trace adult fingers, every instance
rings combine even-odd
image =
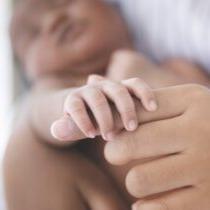
[[[174,155],[162,158],[154,161],[139,165],[131,169],[128,174],[126,178],[126,185],[129,193],[135,197],[140,198],[150,197],[161,193],[168,192],[173,190],[191,186],[198,183],[194,176],[189,176],[189,173],[194,172],[194,166],[191,164],[189,164],[189,160],[187,159],[185,154],[177,154],[179,155]]]
[[[172,118],[178,116],[179,116],[185,113],[187,109],[200,99],[202,95],[206,94],[206,93],[208,89],[198,85],[181,85],[183,86],[178,86],[161,89],[155,90],[155,94],[158,102],[158,109],[154,112],[148,112],[142,108],[142,105],[138,102],[140,101],[135,101],[136,105],[137,112],[138,118],[139,123],[142,124],[154,121],[162,120]],[[72,135],[73,136],[77,136],[79,138],[83,138],[84,136],[79,129],[75,128],[75,126],[73,126],[71,136],[70,134],[69,139],[73,139]],[[115,122],[119,129],[123,129],[123,125],[119,117],[115,112],[115,119],[117,115],[117,119]],[[74,125],[73,121],[70,125]]]
[[[134,204],[132,208],[132,210],[199,210],[197,209],[208,210],[209,208],[209,199],[205,199],[205,197],[209,197],[207,196],[197,188],[187,188],[176,192],[168,194],[162,197],[153,200],[143,201],[139,201]]]
[[[125,202],[126,198],[125,200],[118,191],[117,191],[112,182],[112,180],[108,179],[104,174],[93,165],[89,165],[89,170],[86,170],[87,172],[84,177],[80,178],[78,183],[79,189],[87,203],[89,208],[87,209],[96,210],[125,210],[129,209],[128,206],[129,205]],[[93,170],[94,172],[94,181],[93,178]]]
[[[186,147],[187,142],[183,133],[181,129],[184,124],[184,121],[182,117],[175,118],[166,120],[158,121],[142,125],[135,131],[131,133],[127,132],[122,132],[115,136],[115,140],[106,144],[105,149],[105,156],[107,160],[111,163],[116,165],[120,165],[125,164],[133,160],[158,157],[184,151]]]

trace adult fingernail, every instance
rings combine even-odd
[[[135,120],[131,120],[128,124],[128,128],[127,128],[129,131],[133,131],[137,129],[137,122]]]
[[[158,106],[155,100],[151,100],[149,103],[149,110],[152,111],[156,111],[158,107]]]

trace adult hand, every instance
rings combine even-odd
[[[154,113],[145,112],[142,108],[138,110],[140,125],[137,131],[133,132],[129,132],[123,131],[116,137],[115,141],[108,142],[105,148],[105,155],[107,160],[111,163],[117,165],[125,164],[131,161],[151,159],[143,164],[140,164],[132,168],[127,175],[126,180],[126,185],[129,192],[139,200],[133,205],[133,209],[138,210],[176,210],[180,209],[189,210],[210,210],[210,204],[210,131],[209,127],[210,121],[210,93],[208,89],[197,85],[184,85],[160,90],[156,91],[159,107],[158,111]]]

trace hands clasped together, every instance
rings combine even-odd
[[[108,141],[105,147],[105,157],[112,165],[123,165],[132,161],[148,159],[147,161],[131,168],[126,177],[126,186],[130,194],[137,198],[137,202],[133,205],[133,209],[138,210],[175,210],[179,209],[192,210],[207,210],[209,205],[210,187],[210,167],[209,163],[210,157],[210,134],[209,130],[210,114],[204,110],[208,110],[210,106],[210,94],[208,89],[197,85],[185,85],[152,91],[145,83],[137,79],[131,79],[118,84],[102,78],[93,76],[89,81],[87,87],[76,90],[72,96],[73,100],[68,97],[65,103],[64,110],[64,114],[68,113],[68,118],[66,116],[55,122],[52,129],[55,136],[59,137],[60,128],[75,128],[65,132],[65,138],[60,137],[60,140],[73,140],[84,139],[85,136],[94,137],[89,134],[89,130],[96,132],[94,136],[99,134],[96,130],[89,116],[87,107],[92,111],[93,117],[96,121],[104,138],[113,141]],[[106,135],[108,131],[112,131],[112,135],[111,139]],[[143,106],[135,99],[132,96],[136,97],[142,101]],[[136,122],[139,126],[133,123],[129,127],[129,122]],[[115,106],[109,104],[108,100],[113,102]],[[156,105],[155,100],[157,100],[158,108]],[[65,123],[69,125],[64,127]]]
[[[102,135],[105,140],[111,140],[116,132],[123,128],[119,126],[123,124],[124,128],[128,131],[133,131],[137,128],[138,124],[136,109],[133,96],[139,99],[147,111],[156,111],[157,106],[154,94],[149,86],[139,78],[135,78],[124,80],[121,82],[115,82],[100,76],[93,75],[89,77],[87,85],[75,89],[68,95],[64,103],[64,112],[62,118],[54,123],[52,127],[52,132],[55,137],[62,140],[76,140],[72,135],[71,130],[67,128],[72,126],[69,124],[70,119],[74,121],[76,125],[83,133],[85,137],[94,138],[98,135]],[[122,123],[118,122],[117,125],[114,118],[118,112],[122,120]],[[111,102],[117,110],[113,113]]]

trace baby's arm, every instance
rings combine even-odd
[[[155,88],[159,88],[168,86],[172,86],[190,83],[197,83],[202,85],[209,86],[210,82],[210,78],[208,74],[202,67],[184,59],[174,58],[168,59],[161,63],[157,64],[154,63],[148,59],[141,53],[130,50],[119,50],[113,54],[107,73],[107,77],[113,80],[118,81],[129,78],[134,77],[140,77],[152,87]]]
[[[60,114],[63,110],[63,104],[65,100],[65,99],[70,92],[73,91],[73,88],[56,88],[41,86],[37,85],[31,92],[28,98],[27,103],[25,106],[26,112],[26,119],[33,132],[43,141],[44,141],[52,145],[59,146],[65,146],[71,143],[59,142],[55,141],[55,140],[51,134],[50,129],[51,125],[54,121],[60,117]]]
[[[120,114],[124,127],[128,130],[134,130],[137,126],[137,119],[132,95],[133,95],[140,99],[147,110],[152,111],[154,108],[155,98],[151,90],[144,82],[139,79],[134,79],[121,82],[113,82],[100,76],[91,76],[87,85],[77,88],[56,88],[45,84],[43,85],[37,85],[32,91],[29,97],[28,103],[26,107],[28,111],[26,115],[28,123],[35,134],[37,134],[40,139],[53,145],[64,146],[74,143],[73,142],[57,141],[52,137],[60,137],[61,140],[65,140],[71,130],[68,129],[81,129],[85,135],[84,138],[92,138],[100,134],[103,134],[104,139],[108,139],[107,135],[112,131],[114,131],[114,122],[109,101],[113,102]],[[68,119],[71,117],[75,123],[68,125],[72,122]],[[79,136],[75,136],[73,140],[79,140]],[[97,129],[100,128],[100,133]],[[59,122],[55,120],[60,119]],[[63,115],[62,119],[59,118]],[[52,129],[50,128],[53,123]]]
[[[113,53],[113,55],[107,73],[107,77],[115,81],[119,81],[133,77],[140,77],[152,87],[154,88],[158,88],[183,84],[192,82],[196,82],[196,80],[189,80],[192,76],[189,75],[189,72],[196,72],[192,68],[193,64],[188,63],[184,61],[180,62],[180,60],[178,59],[172,61],[164,62],[164,64],[156,64],[150,60],[146,58],[143,54],[130,50],[120,50]],[[184,72],[188,72],[187,77],[182,74],[176,74],[178,73],[172,70],[175,68],[181,68]],[[194,75],[194,79],[201,78]],[[200,69],[196,71],[202,72]],[[191,69],[191,71],[188,70]]]
[[[72,128],[80,129],[86,137],[93,138],[101,134],[105,140],[111,140],[114,133],[117,132],[118,127],[115,123],[115,119],[112,114],[119,113],[124,128],[129,131],[134,131],[137,127],[138,123],[136,109],[134,101],[135,97],[141,100],[143,107],[148,111],[154,111],[157,107],[155,97],[151,88],[139,78],[133,78],[128,80],[124,80],[120,82],[115,82],[104,77],[93,75],[89,77],[87,85],[81,87],[68,94],[64,104],[64,110],[62,118],[54,122],[51,130],[54,137],[60,140],[64,141],[77,140],[79,137],[71,135]],[[75,121],[75,125],[71,123]],[[112,109],[115,108],[115,111]]]

